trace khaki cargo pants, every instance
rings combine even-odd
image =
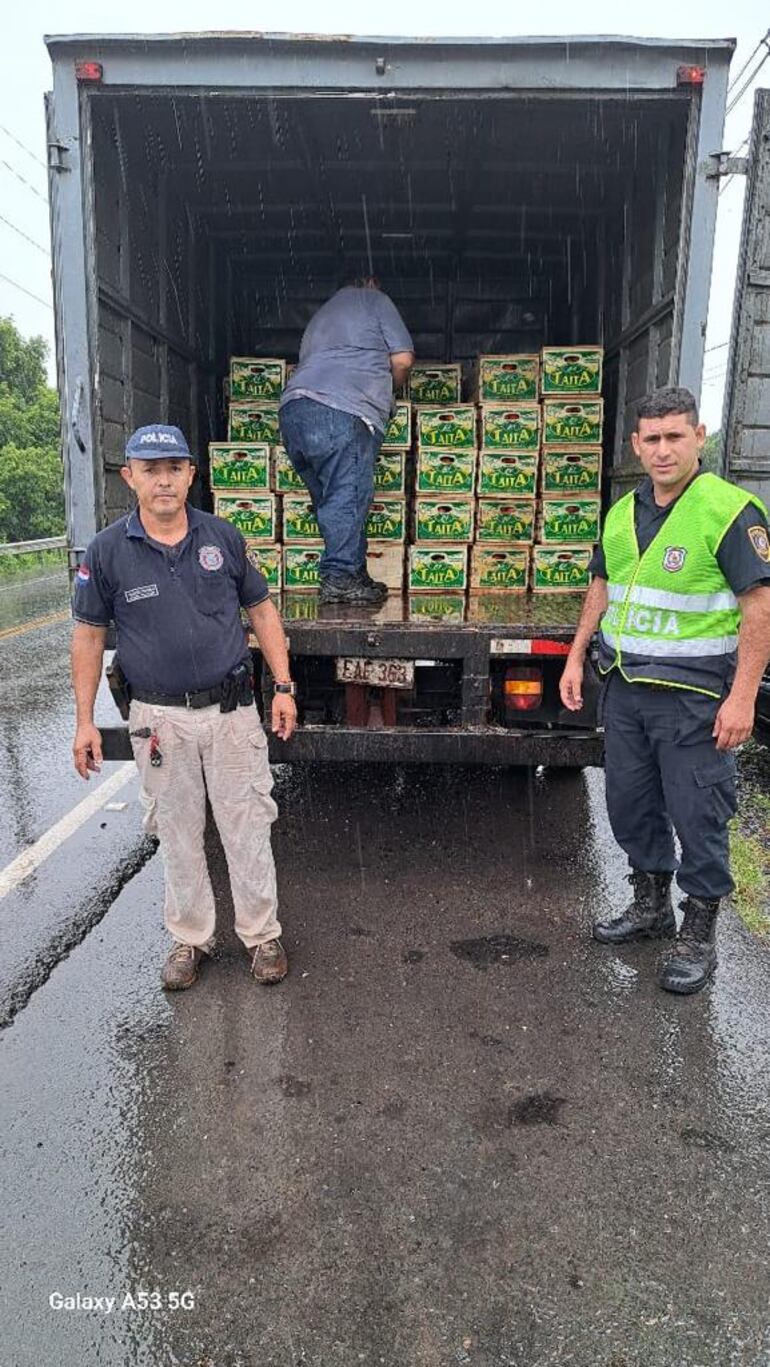
[[[147,728],[157,736],[162,763],[156,767],[150,763],[151,740],[131,735],[131,743],[141,778],[145,831],[158,835],[165,868],[165,924],[176,941],[205,948],[214,940],[215,904],[204,851],[205,803],[207,792],[227,859],[235,916],[235,931],[248,950],[279,935],[275,870],[270,841],[270,828],[278,813],[271,793],[273,782],[267,756],[267,740],[255,706],[242,706],[223,714],[218,705],[195,710],[182,707],[161,707],[132,700],[129,721],[130,733]]]

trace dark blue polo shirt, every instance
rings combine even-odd
[[[248,655],[240,609],[254,606],[268,598],[268,582],[247,560],[245,543],[239,531],[226,521],[187,505],[188,534],[176,547],[165,547],[147,537],[137,509],[99,532],[90,544],[74,583],[73,616],[77,621],[104,627],[115,621],[120,665],[135,691],[173,695],[213,687]]]

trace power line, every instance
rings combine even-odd
[[[744,138],[737,148],[731,154],[732,157],[738,157],[749,142],[751,134],[749,133]],[[718,194],[722,194],[733,179],[736,173],[734,171],[723,180],[719,186]]]
[[[729,345],[729,338],[728,340],[705,349],[704,354],[708,354],[717,350],[723,349],[725,347]]]
[[[4,159],[0,159],[0,165],[5,167],[40,200],[47,205],[48,201],[47,197],[43,195],[23,176],[9,163]]]
[[[766,44],[770,35],[770,28],[767,32],[758,42],[756,46],[740,70],[731,80],[728,87],[728,94],[733,89],[748,67],[763,44]]]
[[[761,60],[745,80],[741,88],[728,104],[726,110],[726,114],[732,113],[732,111],[748,91],[764,65],[770,56],[770,45],[763,39],[767,50]]]
[[[48,257],[50,254],[47,248],[44,247],[9,220],[0,213],[0,222],[5,224],[20,236]]]
[[[4,281],[43,305],[52,310],[52,306],[50,301],[45,300],[27,289],[16,281],[5,275],[0,272],[0,280]]]
[[[0,131],[12,141],[41,167],[46,173],[48,168],[44,162],[11,132],[0,123]]]

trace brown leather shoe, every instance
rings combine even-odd
[[[251,961],[251,973],[255,980],[266,985],[278,983],[285,977],[288,971],[288,961],[286,953],[279,938],[275,938],[258,946],[253,950],[248,950]]]
[[[169,952],[163,967],[161,978],[164,989],[171,991],[184,990],[192,986],[198,977],[198,965],[203,956],[204,952],[201,948],[190,946],[180,942],[175,942]]]

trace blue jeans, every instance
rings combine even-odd
[[[365,568],[367,547],[365,524],[374,492],[374,467],[383,437],[378,431],[373,433],[359,417],[307,398],[297,398],[287,403],[280,411],[280,426],[284,445],[292,465],[308,488],[326,548],[320,562],[320,575],[325,577],[355,574]]]

